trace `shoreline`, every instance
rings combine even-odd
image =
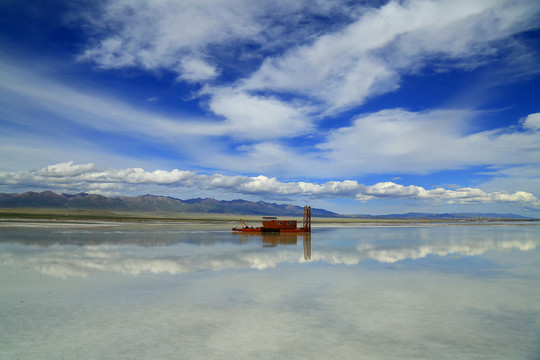
[[[29,220],[74,221],[103,221],[116,223],[121,222],[136,222],[145,223],[152,222],[175,223],[187,222],[194,223],[208,222],[217,223],[232,223],[241,221],[260,223],[262,215],[251,215],[204,213],[128,212],[120,212],[104,210],[72,209],[45,209],[23,208],[12,208],[10,209],[0,209],[0,220],[7,221],[12,220],[25,221]],[[339,224],[344,225],[367,224],[468,224],[527,223],[531,225],[540,224],[540,219],[500,218],[464,218],[440,219],[418,218],[375,218],[331,217],[312,217],[312,224]],[[301,217],[290,216],[282,218],[301,219]]]

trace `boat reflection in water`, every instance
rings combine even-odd
[[[241,243],[248,242],[246,241],[252,242],[260,240],[263,248],[277,247],[279,245],[298,245],[298,239],[301,238],[303,243],[304,258],[306,261],[311,259],[311,233],[306,233],[302,234],[286,233],[278,234],[280,233],[265,233],[261,234],[247,233],[243,233],[241,234],[237,234],[241,236]]]

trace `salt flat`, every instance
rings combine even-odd
[[[64,223],[32,222],[29,227],[13,226],[6,222],[0,226],[0,287],[3,291],[0,306],[0,354],[7,359],[56,359],[77,357],[83,359],[273,359],[277,358],[406,359],[536,359],[540,354],[540,228],[536,226],[484,225],[330,226],[314,227],[312,235],[274,236],[244,236],[230,233],[229,224],[203,223]]]

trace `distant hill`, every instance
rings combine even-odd
[[[57,194],[51,191],[35,192],[30,191],[21,194],[11,193],[0,193],[0,208],[32,208],[65,209],[109,210],[124,211],[159,212],[204,213],[282,216],[303,216],[303,207],[284,204],[269,203],[260,201],[256,202],[242,200],[222,201],[209,198],[204,199],[200,198],[185,200],[162,196],[146,195],[131,197],[106,197],[101,195],[84,193],[72,194]],[[339,215],[322,209],[312,208],[312,215],[320,217],[334,217]]]
[[[407,219],[411,220],[415,219],[430,220],[428,219],[441,220],[466,219],[531,219],[531,218],[515,214],[486,213],[425,213],[409,212],[411,213],[399,214],[375,215],[352,215],[353,218],[394,219]]]
[[[407,213],[402,215],[394,214],[384,215],[384,217],[390,217],[395,218],[399,217],[404,218],[417,218],[450,219],[467,218],[469,219],[480,218],[485,218],[496,219],[498,218],[511,219],[515,218],[520,219],[525,219],[528,218],[520,215],[512,214],[488,213],[444,213],[440,214],[432,213]]]
[[[35,192],[30,191],[21,194],[13,193],[0,193],[0,208],[33,208],[122,211],[155,212],[205,213],[272,216],[294,216],[301,217],[303,213],[303,207],[284,204],[269,203],[261,201],[256,202],[243,200],[222,201],[210,198],[200,198],[184,200],[163,196],[146,195],[131,197],[126,196],[114,197],[106,197],[101,195],[84,193],[72,194],[57,194],[51,191]],[[482,213],[415,213],[380,215],[342,215],[322,209],[312,208],[312,215],[316,217],[341,217],[363,219],[407,219],[411,220],[420,219],[428,220],[478,219],[531,219],[523,216],[512,214]]]

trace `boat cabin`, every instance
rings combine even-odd
[[[275,217],[263,217],[262,221],[262,225],[261,232],[280,232],[281,229],[297,229],[297,220],[279,220]]]

